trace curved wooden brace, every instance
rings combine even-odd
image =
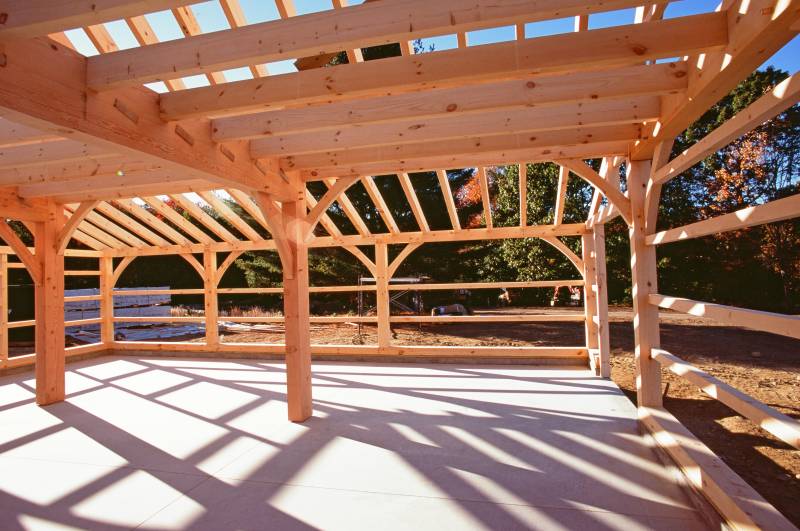
[[[608,181],[601,176],[580,159],[561,159],[554,162],[567,169],[600,190],[606,197],[608,201],[617,207],[628,225],[632,224],[631,204],[630,199]]]
[[[406,258],[415,250],[423,244],[421,243],[408,243],[404,248],[392,262],[389,266],[387,270],[387,278],[390,279],[393,277],[396,271]]]
[[[180,254],[180,256],[184,258],[200,275],[201,279],[205,279],[205,269],[203,265],[197,259],[194,255],[190,254]]]
[[[363,263],[373,276],[375,276],[377,271],[376,264],[367,257],[358,247],[354,246],[344,246],[342,247],[350,252]]]
[[[118,266],[114,269],[110,284],[110,289],[113,289],[116,285],[121,275],[125,270],[133,261],[137,257],[133,256],[127,256],[122,260]]]
[[[578,270],[582,278],[584,277],[584,263],[582,259],[575,254],[572,250],[556,237],[541,237],[542,240],[548,243],[557,249],[569,259]]]
[[[255,192],[255,198],[258,205],[263,214],[269,230],[275,243],[282,265],[285,271],[293,271],[294,268],[292,255],[283,221],[281,210],[273,201],[269,195],[263,192]]]
[[[69,218],[58,236],[57,249],[58,254],[63,254],[75,231],[87,216],[100,202],[95,200],[93,201],[86,201],[82,202]]]
[[[312,234],[315,227],[322,216],[333,203],[353,184],[358,181],[358,177],[340,177],[333,186],[329,188],[322,198],[317,203],[309,213],[306,218],[307,226],[307,235]]]
[[[42,268],[39,260],[29,251],[27,247],[8,224],[5,219],[0,218],[0,236],[12,249],[26,267],[35,284],[40,286],[42,282]]]
[[[216,285],[218,285],[221,279],[227,270],[243,252],[241,251],[232,251],[226,258],[224,262],[220,265],[215,274]]]

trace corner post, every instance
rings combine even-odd
[[[595,224],[593,232],[593,243],[596,278],[596,290],[595,294],[596,302],[597,326],[599,358],[599,376],[606,378],[611,377],[610,356],[610,339],[608,309],[608,294],[605,245],[605,232],[603,224]]]
[[[217,270],[217,253],[206,246],[203,253],[203,263],[204,273],[203,277],[204,291],[205,329],[205,338],[207,346],[215,347],[219,346],[217,284],[216,274]]]
[[[648,246],[645,241],[648,212],[646,210],[646,193],[651,167],[651,161],[630,161],[628,176],[628,187],[632,210],[632,222],[630,232],[633,309],[634,313],[633,318],[635,347],[637,400],[639,406],[658,407],[662,405],[660,364],[650,356],[652,349],[660,347],[659,316],[657,307],[649,304],[648,297],[650,293],[657,293],[657,267],[655,246]]]
[[[375,244],[376,286],[377,337],[379,349],[389,347],[391,343],[390,310],[388,267],[388,245],[385,243],[379,243]]]
[[[101,342],[107,347],[112,347],[114,340],[114,306],[113,291],[114,287],[113,282],[114,273],[113,266],[113,257],[109,256],[103,256],[99,258],[100,280],[100,308],[101,330]]]
[[[596,320],[597,304],[595,288],[597,280],[597,275],[594,256],[594,237],[590,234],[584,234],[582,237],[582,258],[584,265],[583,278],[584,276],[584,295],[585,329],[586,345],[589,352],[590,367],[599,375],[598,363],[596,359],[598,346],[598,333]]]
[[[8,360],[8,255],[4,253],[0,253],[0,368],[4,368],[7,364]]]
[[[36,363],[35,369],[36,383],[36,400],[39,405],[45,405],[65,400],[65,336],[64,303],[64,255],[58,251],[60,233],[65,223],[63,208],[49,200],[46,204],[46,221],[34,223],[35,257],[41,268],[41,279],[35,286],[35,341]]]

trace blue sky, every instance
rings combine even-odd
[[[193,5],[194,13],[203,31],[208,32],[227,29],[228,25],[218,1],[210,1]],[[280,18],[279,13],[271,0],[239,0],[249,24]],[[172,40],[183,37],[179,26],[169,11],[146,15],[160,41]],[[665,17],[670,18],[713,11],[719,0],[679,0],[669,4]],[[796,38],[765,63],[794,73],[800,66],[800,36]],[[526,38],[569,32],[573,30],[573,18],[526,24]],[[515,35],[513,26],[470,32],[467,40],[471,46],[513,40]],[[588,26],[592,29],[633,23],[634,9],[629,9],[591,15]],[[121,49],[138,46],[135,39],[123,21],[108,23],[107,28]],[[331,9],[331,0],[294,0],[298,14],[302,14]],[[92,55],[98,53],[81,30],[67,32],[77,49],[86,55]],[[457,47],[457,39],[454,34],[424,40],[426,46],[432,44],[436,50],[445,50]],[[292,59],[267,65],[272,74],[288,73],[295,71]],[[251,79],[250,69],[240,68],[225,72],[227,80]],[[185,78],[186,86],[193,87],[209,84],[204,76]],[[163,84],[154,84],[150,87],[159,91],[164,90]],[[364,0],[351,0],[351,4],[360,3]]]

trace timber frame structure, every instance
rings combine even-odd
[[[312,413],[311,355],[555,359],[590,363],[604,378],[610,375],[604,224],[620,215],[630,228],[639,416],[644,427],[687,474],[689,480],[734,527],[788,529],[792,526],[662,407],[661,368],[677,373],[792,446],[800,447],[800,424],[659,348],[659,307],[800,339],[800,318],[664,296],[657,290],[656,251],[658,245],[800,216],[799,195],[682,227],[656,232],[660,188],[667,182],[739,136],[799,102],[800,80],[797,73],[686,151],[670,160],[674,138],[800,31],[799,0],[723,0],[717,11],[676,18],[663,18],[669,1],[589,0],[384,0],[349,6],[338,0],[326,11],[297,16],[291,0],[275,0],[281,19],[248,25],[238,0],[218,0],[230,29],[204,34],[185,0],[103,0],[83,1],[1,0],[0,5],[0,236],[7,246],[0,248],[0,369],[35,365],[38,404],[64,400],[65,359],[91,353],[144,350],[241,354],[286,354],[289,419],[303,422]],[[392,344],[391,322],[487,320],[483,317],[391,317],[389,309],[389,280],[406,257],[427,242],[539,237],[561,251],[577,268],[577,281],[430,285],[426,289],[571,286],[584,286],[586,344],[573,347],[417,347]],[[205,295],[205,316],[160,319],[205,321],[206,343],[139,343],[114,340],[114,323],[126,319],[113,314],[115,283],[136,256],[183,255],[204,281],[201,290],[169,290],[165,293]],[[378,316],[361,318],[378,324],[378,345],[311,345],[308,322],[354,321],[350,318],[309,316],[309,292],[375,290]],[[238,318],[242,321],[284,321],[286,345],[220,343],[217,330],[217,294],[224,293],[282,293],[284,318]],[[308,249],[341,246],[354,254],[376,279],[376,286],[309,287]],[[218,289],[219,278],[243,251],[275,250],[283,266],[283,288]],[[529,225],[525,163],[551,161],[561,167],[552,224]],[[494,226],[486,168],[520,163],[519,226]],[[477,168],[483,203],[483,228],[462,228],[446,171],[452,168]],[[64,323],[64,275],[99,275],[100,295],[80,298],[100,300],[100,318]],[[452,228],[430,229],[409,173],[436,172]],[[35,285],[35,321],[8,322],[8,269],[27,269]],[[570,176],[588,181],[596,190],[586,223],[563,223],[565,191]],[[381,194],[378,179],[398,179],[419,229],[401,231]],[[371,232],[345,193],[355,183],[364,186],[386,231]],[[186,38],[159,43],[144,14],[171,9]],[[92,322],[102,325],[101,343],[65,349],[64,328]],[[574,16],[575,32],[526,39],[524,24]],[[35,355],[9,357],[7,330],[35,325]],[[458,35],[459,48],[415,56],[410,40],[446,34]],[[516,27],[516,40],[469,47],[468,32],[509,25]],[[589,30],[591,14],[635,7],[634,24]],[[121,51],[103,23],[123,19],[140,46]],[[64,31],[80,27],[100,54],[88,58],[75,51]],[[399,56],[365,62],[361,48],[398,43]],[[270,76],[268,62],[299,58],[297,73]],[[348,217],[356,233],[344,233],[326,213],[335,202]],[[97,259],[98,269],[65,271],[65,256]],[[22,221],[34,236],[34,248],[27,248],[7,222]],[[251,226],[218,196],[221,189],[261,226]],[[229,82],[225,70],[248,67],[253,79]],[[519,321],[576,320],[575,316],[516,316]],[[187,89],[184,76],[205,75],[208,86]],[[582,257],[571,252],[562,237],[581,237]],[[315,69],[343,50],[349,63]],[[320,180],[328,191],[316,198],[306,186]],[[191,194],[228,221],[224,227]],[[626,164],[627,187],[620,187],[619,167]],[[161,95],[142,85],[147,83],[163,83]],[[599,173],[584,162],[602,158]],[[389,246],[403,246],[391,262]]]

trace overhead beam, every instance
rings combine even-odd
[[[737,84],[760,66],[795,36],[800,28],[794,27],[800,20],[800,0],[723,0],[721,14],[727,19],[728,41],[725,48],[690,57],[688,81],[688,89],[685,95],[665,97],[663,117],[647,140],[639,144],[631,155],[634,160],[644,160],[650,158],[659,142],[672,140],[718,101],[731,91]]]
[[[539,77],[479,85],[441,89],[342,102],[321,106],[287,109],[215,119],[212,123],[212,137],[218,142],[328,130],[338,130],[372,124],[479,113],[503,109],[508,111],[585,101],[597,101],[605,99],[676,93],[686,90],[686,65],[682,61],[662,64],[633,66],[600,71],[580,72],[557,76]]]
[[[618,67],[642,63],[646,60],[679,56],[696,52],[720,49],[727,44],[727,23],[724,13],[711,13],[661,21],[521,40],[411,56],[404,56],[270,77],[229,83],[223,87],[202,87],[176,93],[163,94],[161,100],[162,115],[167,120],[183,119],[199,116],[234,114],[288,106],[297,106],[403,93],[512,79],[530,78],[532,74],[547,75],[608,67]]]
[[[251,64],[260,64],[301,57],[313,56],[452,33],[499,26],[519,22],[531,22],[573,15],[633,7],[638,3],[634,0],[612,0],[601,3],[588,3],[584,0],[564,0],[557,3],[516,1],[500,3],[483,0],[466,3],[461,0],[403,0],[389,3],[376,2],[260,23],[238,28],[210,33],[91,58],[87,81],[97,91],[123,85],[132,85],[224,70]]]
[[[597,102],[571,103],[555,107],[537,107],[521,109],[511,112],[504,110],[456,116],[445,116],[422,120],[407,120],[383,124],[366,125],[361,127],[263,138],[251,141],[251,153],[254,158],[263,158],[386,145],[394,146],[419,142],[444,140],[454,138],[485,137],[496,134],[526,133],[611,125],[641,123],[658,119],[661,106],[657,97],[649,96],[640,96],[634,98]]]
[[[3,2],[0,17],[3,21],[0,25],[0,39],[37,37],[78,27],[82,27],[167,9],[185,4],[185,0],[90,0],[53,2],[52,0],[7,0]]]
[[[42,206],[31,201],[24,200],[17,192],[16,188],[5,188],[0,190],[0,219],[8,218],[28,222],[39,222],[44,221],[47,217],[47,211]]]
[[[187,172],[223,185],[261,190],[279,197],[287,197],[290,189],[278,172],[271,171],[269,164],[255,164],[250,158],[246,142],[229,143],[223,146],[211,141],[209,121],[199,120],[176,124],[162,122],[158,110],[159,95],[143,87],[103,93],[87,91],[85,85],[86,59],[74,51],[44,37],[23,41],[12,41],[2,45],[5,67],[0,69],[0,109],[13,121],[72,138],[118,153],[161,162],[171,170]]]

